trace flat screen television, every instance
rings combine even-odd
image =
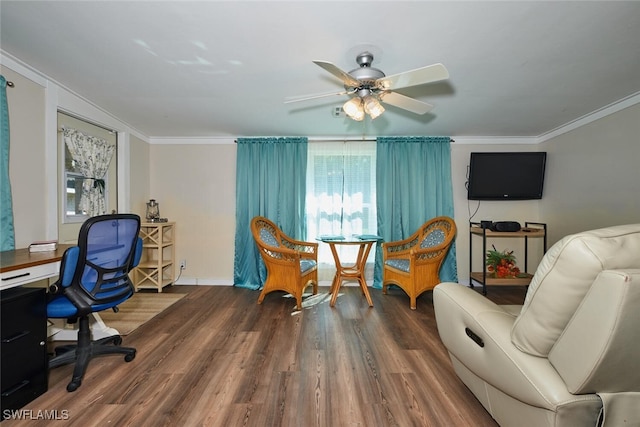
[[[542,199],[546,159],[546,152],[472,152],[470,158],[468,188],[468,200],[529,200]]]

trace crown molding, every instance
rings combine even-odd
[[[640,103],[640,91],[592,112],[563,125],[538,136],[538,143],[544,142],[600,119],[637,104]]]
[[[149,143],[152,145],[222,145],[235,144],[236,137],[149,137]]]

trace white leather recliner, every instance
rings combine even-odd
[[[568,236],[552,246],[543,258],[532,280],[522,306],[502,306],[495,304],[474,290],[456,283],[440,283],[434,290],[434,306],[439,334],[448,351],[456,373],[501,426],[533,427],[640,426],[640,223],[600,229]]]

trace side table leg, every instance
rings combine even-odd
[[[336,299],[337,299],[342,282],[341,278],[337,273],[334,279],[334,282],[331,289],[332,289],[331,294],[332,294],[330,302],[330,307],[334,307],[335,305]]]
[[[369,307],[373,307],[373,303],[370,294],[368,290],[367,284],[364,278],[362,276],[358,278],[359,282],[363,293],[368,303]]]
[[[333,278],[329,292],[331,294],[333,294],[336,284],[337,286],[338,280],[338,274],[336,273]]]

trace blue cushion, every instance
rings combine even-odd
[[[260,231],[260,237],[262,241],[268,245],[278,247],[280,246],[276,238],[268,229],[262,228]]]
[[[304,259],[300,261],[300,270],[303,274],[311,269],[316,266],[316,262],[317,261]]]
[[[76,307],[69,301],[67,297],[60,295],[53,298],[47,305],[47,317],[54,318],[67,318],[72,317],[76,315],[78,311]]]
[[[400,270],[405,272],[409,272],[410,267],[410,263],[409,259],[390,259],[392,260],[387,260],[385,264],[389,266]]]
[[[439,229],[435,229],[425,236],[420,246],[422,248],[428,248],[436,246],[444,242],[446,236],[443,230]]]

